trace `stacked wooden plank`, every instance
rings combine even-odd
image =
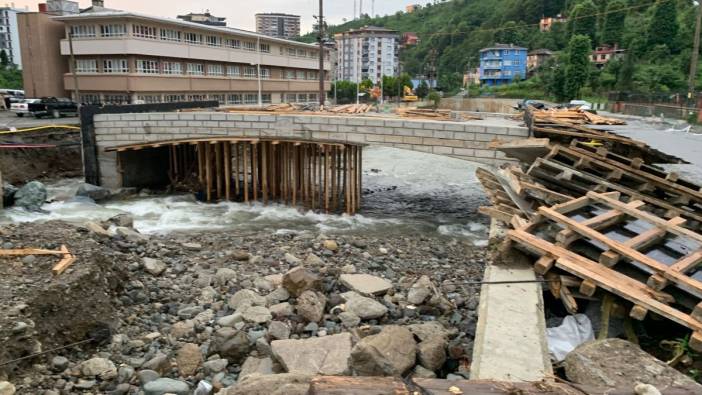
[[[627,123],[620,119],[604,117],[578,108],[550,108],[544,109],[534,110],[534,115],[537,120],[548,120],[553,119],[573,124],[586,125],[584,124],[597,125],[624,125]]]
[[[414,107],[396,108],[396,114],[402,117],[420,119],[426,119],[446,121],[456,121],[479,120],[483,118],[472,115],[454,112],[444,109],[422,109]]]
[[[325,111],[337,114],[351,114],[366,113],[372,109],[374,105],[368,104],[348,104],[346,105],[341,105],[330,108]]]
[[[507,237],[511,245],[535,256],[534,270],[545,277],[554,296],[562,301],[567,310],[574,313],[578,310],[578,299],[618,296],[629,310],[629,317],[643,320],[649,312],[662,316],[691,330],[690,346],[702,351],[702,272],[697,270],[702,264],[702,187],[652,163],[650,159],[671,157],[651,150],[645,144],[608,133],[573,125],[558,129],[566,133],[540,138],[493,143],[492,147],[521,162],[520,166],[512,165],[491,173],[480,169],[478,176],[493,205],[480,211],[512,227]],[[624,151],[628,146],[630,155],[614,152],[613,148]]]

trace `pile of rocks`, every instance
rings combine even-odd
[[[129,217],[122,216],[103,223],[88,223],[76,229],[130,274],[114,303],[118,310],[110,342],[97,348],[70,348],[20,372],[21,380],[11,380],[18,390],[48,395],[84,391],[113,394],[143,393],[149,395],[170,393],[179,394],[244,391],[277,380],[288,383],[304,382],[314,375],[411,375],[419,377],[465,377],[472,350],[479,287],[460,283],[481,278],[485,253],[457,240],[397,237],[378,238],[358,236],[331,238],[307,233],[238,235],[213,233],[193,235],[146,236],[133,229]],[[23,235],[32,235],[36,247],[42,247],[40,240],[59,240],[54,227],[34,224],[22,229]]]

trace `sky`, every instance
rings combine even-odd
[[[312,16],[317,14],[318,0],[147,0],[105,0],[105,7],[144,13],[150,15],[175,18],[179,14],[209,10],[214,15],[227,18],[228,26],[248,30],[255,30],[255,14],[261,12],[279,12],[300,15],[303,33],[310,31],[314,20]],[[344,18],[351,20],[354,13],[354,0],[324,0],[325,16],[330,24],[337,24],[342,23]],[[409,4],[426,4],[431,0],[375,0],[375,15],[391,14],[404,9]],[[14,0],[15,7],[20,8],[29,7],[29,11],[37,11],[37,4],[46,1],[30,0]],[[372,0],[363,0],[363,12],[371,15],[371,8]],[[81,8],[90,6],[91,0],[79,0]]]

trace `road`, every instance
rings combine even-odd
[[[5,130],[13,128],[18,129],[29,128],[33,127],[58,124],[61,125],[78,125],[80,122],[78,117],[63,117],[59,119],[49,118],[41,118],[39,119],[26,114],[24,117],[19,117],[15,114],[9,111],[0,111],[0,130]]]

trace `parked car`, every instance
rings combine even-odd
[[[66,115],[77,115],[78,111],[78,107],[76,103],[67,98],[43,97],[37,102],[28,104],[29,112],[33,114],[37,118],[45,116],[51,116],[55,118],[59,118]]]
[[[24,99],[12,104],[11,105],[10,111],[14,113],[19,117],[23,117],[26,114],[30,114],[29,107],[29,103],[36,103],[40,101],[40,99]]]

